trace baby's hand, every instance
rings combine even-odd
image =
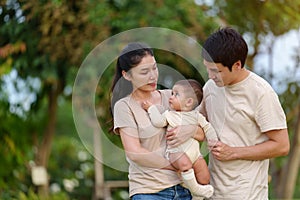
[[[142,101],[142,108],[146,110],[147,112],[148,108],[152,105],[152,103],[148,101],[144,101],[143,103]]]

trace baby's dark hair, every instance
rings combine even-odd
[[[193,109],[197,107],[201,102],[203,98],[203,92],[202,85],[197,81],[193,79],[188,79],[184,80],[180,80],[175,83],[175,85],[179,85],[184,87],[185,88],[184,92],[187,97],[189,98],[193,98],[194,102]]]

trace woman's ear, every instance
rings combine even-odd
[[[123,70],[122,71],[122,75],[127,81],[131,81],[131,77],[130,73]]]

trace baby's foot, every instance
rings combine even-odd
[[[213,186],[209,185],[199,185],[197,189],[197,190],[192,192],[192,195],[196,197],[201,197],[210,198],[213,194],[214,190]]]

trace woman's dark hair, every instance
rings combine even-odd
[[[126,73],[127,72],[134,67],[137,66],[146,55],[149,55],[154,56],[153,51],[147,44],[138,42],[133,42],[135,43],[129,43],[121,52],[117,60],[117,66],[116,64],[115,74],[110,92],[111,92],[111,111],[113,114],[113,109],[116,102],[120,99],[127,96],[128,95],[132,92],[132,83],[123,78],[122,73],[123,69]]]
[[[230,72],[234,63],[240,60],[243,68],[247,57],[248,52],[248,48],[246,43],[241,34],[240,34],[235,30],[229,27],[225,27],[227,28],[222,28],[217,31],[208,37],[203,46],[202,56],[205,60],[209,62],[220,63],[229,68]]]

